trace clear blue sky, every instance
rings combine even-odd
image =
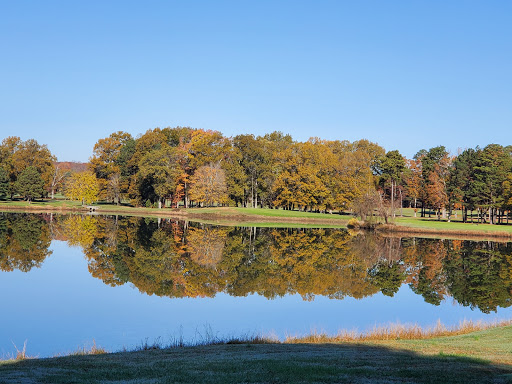
[[[47,145],[60,160],[87,161],[97,140],[119,129],[137,135],[150,128],[179,125],[218,130],[229,136],[244,133],[262,134],[276,130],[291,134],[298,141],[312,137],[353,140],[364,138],[377,142],[388,150],[397,149],[410,158],[417,150],[443,144],[455,154],[458,149],[491,143],[512,144],[512,2],[508,1],[187,1],[0,1],[0,139],[15,134],[23,139],[34,138]]]

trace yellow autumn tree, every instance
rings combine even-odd
[[[90,204],[98,199],[99,187],[97,179],[94,173],[89,171],[84,172],[76,173],[71,176],[67,184],[65,194],[70,200],[74,200],[81,201],[83,205]]]
[[[190,182],[191,186],[190,191],[190,196],[191,200],[201,203],[206,206],[212,206],[214,203],[225,204],[228,198],[225,172],[218,163],[214,165],[208,165],[199,167],[192,177]]]
[[[70,215],[63,221],[63,228],[67,241],[70,246],[78,246],[86,250],[93,244],[94,240],[98,235],[98,220],[96,217],[86,216]]]

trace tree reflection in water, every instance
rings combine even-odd
[[[306,300],[313,300],[317,294],[338,300],[346,297],[363,298],[381,291],[384,295],[393,296],[403,284],[409,284],[414,292],[423,296],[426,302],[438,306],[447,295],[466,307],[477,308],[486,313],[511,305],[512,285],[512,243],[389,237],[349,232],[341,229],[290,229],[227,227],[134,217],[124,218],[108,216],[58,216],[19,214],[0,214],[0,268],[5,271],[20,270],[25,272],[40,265],[48,255],[51,238],[68,241],[69,246],[81,246],[87,259],[90,273],[112,287],[130,282],[143,293],[172,297],[214,297],[219,291],[235,296],[244,296],[255,293],[270,299],[289,294],[299,294]]]
[[[51,241],[51,235],[49,227],[42,216],[27,214],[0,214],[0,270],[5,271],[12,271],[16,269],[26,272],[30,271],[34,267],[39,267],[42,263],[51,253],[49,249]]]

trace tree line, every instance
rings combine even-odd
[[[178,207],[228,205],[258,208],[263,207],[331,213],[352,210],[364,219],[371,219],[376,211],[387,221],[400,207],[411,206],[423,216],[433,213],[451,220],[454,211],[462,209],[464,221],[476,219],[481,222],[499,223],[508,220],[508,212],[512,206],[512,147],[492,144],[483,148],[467,149],[456,156],[450,155],[443,145],[419,152],[411,159],[407,159],[396,150],[386,151],[379,145],[363,139],[354,142],[313,138],[305,142],[296,141],[289,135],[277,131],[259,137],[248,133],[226,138],[220,132],[186,127],[151,129],[136,137],[120,131],[98,140],[93,149],[87,172],[72,172],[60,167],[46,145],[40,145],[34,140],[23,141],[17,137],[8,137],[0,144],[0,198],[14,198],[16,194],[28,200],[51,195],[60,190],[69,198],[87,203],[100,200],[117,204],[128,202],[136,206]]]

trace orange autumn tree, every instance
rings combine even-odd
[[[443,175],[440,167],[436,164],[434,168],[434,171],[429,174],[428,178],[428,182],[429,182],[426,186],[427,197],[427,201],[431,207],[437,211],[439,220],[441,215],[441,210],[445,209],[448,203],[448,197],[446,189],[446,179]]]
[[[188,231],[186,251],[189,253],[191,260],[203,267],[215,269],[222,258],[228,232],[228,228],[218,228],[207,226],[203,228],[192,228]]]
[[[407,196],[414,200],[413,209],[414,207],[414,217],[418,216],[417,215],[417,202],[421,195],[422,180],[421,161],[418,159],[406,159],[406,171],[404,174],[405,187]]]

